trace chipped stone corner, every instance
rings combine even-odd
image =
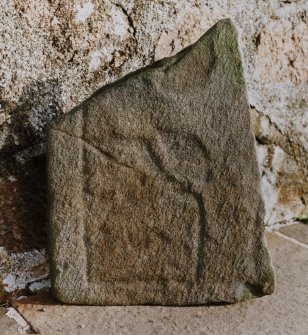
[[[18,326],[18,330],[20,334],[28,334],[32,333],[32,331],[31,327],[27,322],[13,307],[9,307],[7,310],[6,315],[10,318],[14,320],[17,324]]]

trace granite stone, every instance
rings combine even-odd
[[[217,23],[194,44],[172,57],[164,59],[129,75],[114,83],[103,87],[69,113],[52,122],[49,127],[48,158],[50,249],[52,288],[56,297],[65,303],[115,305],[158,304],[163,305],[197,305],[216,302],[237,302],[248,298],[272,293],[274,288],[274,274],[264,240],[264,205],[260,189],[260,176],[256,156],[236,29],[229,19]]]

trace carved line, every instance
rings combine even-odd
[[[84,257],[86,261],[85,267],[86,269],[86,282],[88,286],[89,280],[89,272],[88,257],[86,249],[86,241],[85,237],[86,233],[85,220],[84,218],[85,214],[85,195],[83,191],[85,187],[85,180],[84,176],[86,171],[86,162],[85,158],[86,152],[84,142],[79,140],[79,144],[81,142],[81,167],[82,181],[81,179],[82,187],[81,197],[82,199],[82,222],[83,230],[82,239],[84,246],[85,250],[85,254]],[[81,132],[82,136],[84,135],[85,131],[85,119],[84,115],[85,111],[83,109],[81,112]]]
[[[201,280],[203,266],[204,264],[203,260],[205,247],[204,239],[206,231],[206,226],[204,200],[202,194],[193,190],[191,185],[185,185],[185,182],[180,181],[165,168],[165,165],[162,160],[157,154],[153,148],[150,140],[142,138],[142,140],[147,149],[151,160],[158,169],[161,175],[163,175],[169,182],[174,183],[179,186],[181,190],[192,195],[195,199],[198,205],[199,211],[199,237],[197,257],[196,276],[197,280]],[[85,161],[84,157],[85,153],[85,147],[88,147],[100,156],[103,156],[109,160],[117,164],[128,168],[133,169],[133,166],[128,165],[118,161],[116,157],[109,152],[97,147],[92,144],[88,143],[84,138],[84,123],[82,129],[82,136],[80,137],[74,136],[57,129],[52,129],[53,131],[57,131],[66,135],[77,139],[81,141],[83,145],[83,151],[82,157],[83,167],[82,172],[85,176]],[[202,151],[205,157],[207,156],[206,150],[201,140],[196,137],[192,137],[199,147]],[[84,117],[81,118],[84,120]],[[88,276],[88,269],[87,274]]]
[[[199,235],[198,252],[197,259],[196,276],[197,280],[201,280],[203,265],[203,260],[205,247],[204,238],[206,232],[205,228],[206,226],[204,202],[203,198],[201,194],[193,190],[191,185],[186,186],[184,182],[179,181],[176,177],[166,170],[161,158],[156,154],[149,140],[144,140],[145,144],[150,155],[150,157],[153,162],[158,168],[160,172],[164,175],[167,180],[176,184],[180,187],[181,190],[192,195],[195,199],[198,205],[199,213]]]
[[[92,144],[91,144],[85,140],[83,136],[81,137],[75,136],[67,133],[61,130],[57,129],[52,129],[52,131],[60,132],[61,133],[73,138],[81,141],[84,146],[89,148],[99,156],[102,156],[118,165],[120,165],[128,168],[133,169],[133,166],[131,166],[122,162],[119,162],[117,158],[109,152],[100,148],[97,147]],[[82,156],[82,159],[84,159],[84,156]]]

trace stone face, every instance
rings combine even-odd
[[[274,276],[263,238],[264,205],[260,192],[260,179],[251,127],[236,30],[230,20],[223,20],[210,29],[201,39],[175,56],[163,60],[136,72],[98,91],[81,105],[51,124],[49,133],[48,156],[50,239],[52,285],[54,293],[61,301],[69,303],[126,305],[137,304],[186,305],[214,302],[235,302],[254,296],[272,293],[274,285]]]
[[[84,335],[101,334],[117,335],[122,333],[133,335],[165,335],[210,334],[219,335],[223,334],[238,335],[289,334],[306,335],[308,331],[307,313],[308,303],[308,249],[281,238],[274,233],[267,233],[268,246],[272,255],[277,277],[277,286],[273,295],[236,304],[192,307],[124,306],[81,306],[61,304],[50,295],[45,294],[32,296],[28,298],[13,302],[13,306],[31,325],[37,334],[80,334]]]
[[[287,1],[277,0],[270,1],[214,0],[197,1],[193,0],[177,1],[106,0],[68,1],[7,0],[0,13],[0,27],[2,42],[0,46],[0,244],[8,254],[18,253],[18,259],[12,258],[12,266],[0,270],[0,277],[5,278],[9,270],[13,274],[20,271],[19,257],[28,257],[33,252],[42,252],[46,246],[46,199],[45,158],[46,122],[78,105],[100,87],[114,81],[135,70],[162,58],[171,56],[193,43],[220,19],[231,17],[238,28],[249,101],[256,116],[255,131],[257,142],[257,156],[262,169],[262,187],[266,210],[265,225],[288,222],[308,216],[308,162],[307,112],[308,90],[306,81],[308,60],[307,25],[308,16],[306,0]],[[31,265],[23,270],[20,276],[35,278]],[[13,293],[19,295],[21,290]]]

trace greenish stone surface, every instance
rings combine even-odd
[[[65,303],[112,305],[149,304],[174,305],[196,305],[214,302],[233,302],[272,293],[274,288],[274,275],[263,237],[264,227],[264,206],[260,191],[260,180],[250,119],[236,30],[229,19],[218,23],[194,44],[173,57],[165,59],[125,77],[116,83],[102,88],[74,110],[52,123],[49,130],[48,159],[50,239],[51,270],[53,293]]]

